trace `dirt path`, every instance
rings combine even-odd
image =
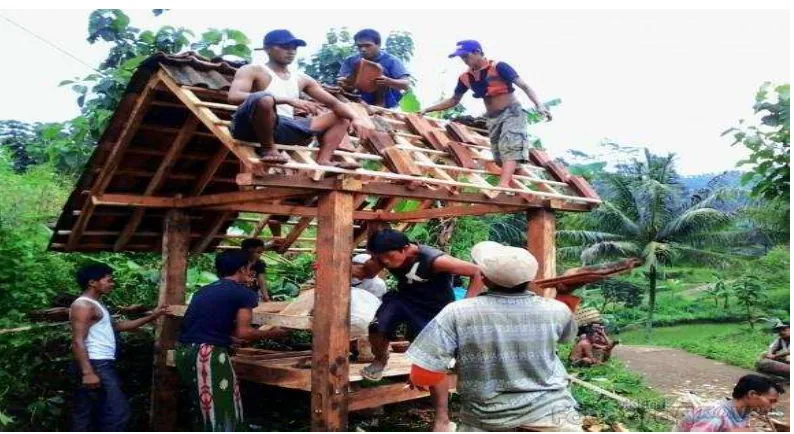
[[[741,376],[754,372],[672,348],[647,346],[620,345],[615,348],[613,355],[625,363],[629,369],[643,375],[648,385],[674,400],[680,397],[679,393],[690,392],[706,400],[711,401],[730,396],[734,385]],[[782,395],[780,403],[770,416],[780,420],[790,421],[790,403],[789,386],[785,385],[788,392]]]

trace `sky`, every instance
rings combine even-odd
[[[488,57],[510,63],[543,100],[558,98],[563,102],[552,110],[554,121],[529,127],[553,156],[564,156],[568,148],[596,154],[603,139],[623,144],[647,147],[656,153],[677,153],[677,167],[682,174],[710,173],[733,169],[738,161],[746,157],[746,151],[719,134],[742,119],[751,118],[755,92],[764,81],[788,82],[790,74],[789,11],[761,10],[523,10],[512,11],[376,10],[253,11],[171,10],[156,18],[148,10],[126,10],[134,27],[153,30],[163,25],[183,26],[198,33],[211,27],[240,29],[252,39],[252,48],[258,47],[265,32],[274,28],[287,28],[310,44],[298,54],[307,58],[319,48],[329,27],[347,27],[353,31],[366,27],[377,28],[384,36],[394,29],[412,32],[416,52],[408,67],[417,80],[416,91],[424,107],[436,101],[444,94],[449,95],[464,67],[460,60],[446,58],[460,39],[478,39]],[[80,114],[72,91],[58,82],[93,72],[87,65],[97,65],[106,55],[108,46],[101,43],[91,45],[86,41],[88,10],[0,10],[0,36],[9,65],[0,69],[0,118],[32,122],[63,121]],[[82,64],[5,20],[4,16],[82,60]],[[483,113],[482,102],[467,95],[463,102],[472,114]],[[528,108],[532,105],[519,89],[519,98]],[[263,61],[263,54],[257,51],[253,61]]]

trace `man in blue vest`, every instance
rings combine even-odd
[[[410,87],[409,73],[400,59],[386,52],[381,49],[381,35],[373,29],[364,29],[354,34],[354,40],[359,53],[345,59],[340,67],[338,82],[343,88],[349,89],[348,78],[355,70],[362,59],[380,64],[383,68],[383,75],[375,80],[378,87],[375,92],[360,92],[362,100],[369,104],[389,108],[396,107],[402,97],[402,93]]]
[[[466,92],[472,90],[474,98],[482,98],[485,105],[490,139],[495,162],[501,166],[502,171],[498,187],[510,187],[510,182],[518,164],[528,160],[529,141],[526,115],[514,93],[514,85],[522,90],[535,105],[538,112],[552,120],[548,110],[535,93],[510,65],[504,62],[499,62],[487,59],[479,42],[472,40],[459,41],[455,52],[448,57],[459,57],[470,68],[460,76],[453,96],[421,111],[422,115],[431,112],[445,110],[457,106]]]

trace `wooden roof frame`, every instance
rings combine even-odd
[[[160,304],[184,305],[188,254],[234,247],[234,241],[245,236],[226,234],[234,220],[256,224],[246,236],[259,236],[270,222],[293,227],[284,237],[288,245],[314,242],[314,247],[290,247],[294,251],[316,251],[317,259],[315,306],[321,306],[306,325],[313,330],[310,380],[312,429],[321,431],[346,430],[348,409],[365,408],[350,386],[348,354],[351,253],[371,232],[389,222],[402,230],[415,223],[432,218],[527,212],[527,247],[539,261],[538,279],[551,278],[555,273],[554,235],[556,211],[586,212],[601,202],[585,179],[570,175],[563,165],[550,159],[543,151],[531,149],[529,162],[520,165],[510,188],[495,187],[489,177],[500,175],[483,132],[461,124],[362,105],[337,96],[371,123],[376,133],[365,141],[349,136],[345,148],[334,152],[335,158],[366,163],[363,169],[349,170],[317,165],[313,157],[318,148],[276,145],[289,159],[287,164],[264,167],[254,152],[258,144],[236,141],[229,132],[230,118],[236,107],[226,103],[226,92],[236,68],[226,63],[212,63],[192,53],[173,56],[158,54],[145,61],[134,76],[56,225],[48,249],[58,251],[161,251],[164,260],[159,296]],[[156,431],[174,431],[176,421],[177,376],[167,365],[167,354],[176,344],[180,319],[170,316],[157,324],[153,378],[151,422]],[[365,391],[366,405],[373,406],[396,401],[393,384]],[[316,219],[316,239],[300,236]],[[417,201],[411,211],[397,211],[405,199]],[[271,378],[268,384],[280,384],[280,380],[246,371],[249,378]],[[419,395],[402,393],[400,400]],[[283,216],[297,217],[297,221],[284,221]]]

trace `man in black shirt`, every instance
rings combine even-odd
[[[241,244],[241,249],[247,252],[249,256],[249,266],[250,264],[249,278],[244,284],[249,288],[258,294],[261,301],[267,302],[270,301],[266,278],[266,264],[261,259],[262,254],[266,251],[271,250],[277,250],[284,245],[284,239],[277,238],[267,243],[258,238],[247,238]]]
[[[411,242],[403,233],[390,229],[384,229],[373,234],[368,241],[367,249],[374,255],[364,266],[366,277],[372,278],[385,268],[398,280],[397,291],[386,293],[370,327],[369,336],[375,361],[361,371],[363,377],[373,381],[381,379],[389,357],[389,341],[394,339],[399,324],[407,324],[409,335],[415,337],[447,304],[453,301],[452,276],[457,275],[471,278],[466,297],[476,296],[483,288],[479,267],[475,265],[452,257],[437,249]],[[449,424],[447,404],[448,385],[444,382],[430,388],[436,413],[434,431],[446,431]]]
[[[194,294],[182,321],[179,342],[176,349],[176,364],[180,377],[190,394],[192,409],[196,429],[203,431],[229,431],[243,428],[242,404],[236,379],[228,352],[233,336],[239,339],[252,340],[266,338],[265,333],[251,326],[253,308],[257,306],[257,296],[243,284],[249,279],[250,270],[248,253],[241,250],[221,252],[216,256],[215,263],[219,280],[200,289]]]

